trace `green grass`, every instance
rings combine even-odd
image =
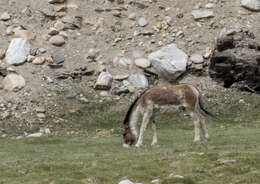
[[[73,129],[87,130],[82,134],[70,136],[65,134],[54,135],[37,138],[26,138],[22,139],[0,138],[0,184],[23,184],[50,184],[114,184],[124,179],[129,179],[134,182],[148,184],[155,179],[159,179],[161,184],[221,184],[225,183],[240,184],[260,184],[260,129],[258,104],[260,100],[256,94],[245,99],[251,105],[239,104],[224,105],[213,111],[218,114],[219,120],[207,118],[210,140],[199,143],[193,143],[193,124],[189,118],[175,112],[167,111],[157,116],[159,145],[151,148],[152,133],[149,127],[145,134],[144,145],[140,148],[134,148],[126,149],[122,147],[122,124],[123,116],[126,111],[126,105],[121,108],[113,108],[121,105],[117,102],[106,102],[99,104],[91,104],[80,107],[75,113],[67,115],[64,113],[63,118],[74,124]],[[115,130],[108,134],[99,134],[99,130]],[[180,174],[183,178],[175,177]]]

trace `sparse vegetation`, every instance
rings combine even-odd
[[[211,137],[209,141],[196,144],[192,142],[193,132],[193,124],[189,118],[175,111],[167,111],[160,114],[156,120],[160,122],[158,131],[159,145],[154,147],[149,146],[152,138],[149,128],[145,136],[144,145],[138,149],[134,148],[126,149],[122,147],[122,120],[127,107],[117,102],[106,102],[82,106],[72,115],[63,117],[80,130],[86,130],[84,134],[72,135],[62,134],[33,138],[26,138],[18,140],[7,138],[0,138],[1,149],[0,154],[0,183],[63,183],[97,184],[108,183],[117,183],[124,179],[129,179],[135,182],[148,183],[155,179],[159,179],[162,184],[174,183],[191,184],[205,183],[209,184],[236,183],[260,183],[260,172],[259,117],[258,109],[259,103],[259,95],[252,95],[245,98],[245,103],[219,105],[220,109],[212,109],[218,113],[219,120],[207,118],[209,131]]]

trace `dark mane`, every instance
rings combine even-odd
[[[134,101],[129,108],[126,114],[123,124],[126,125],[129,123],[130,116],[133,109],[136,103],[139,99],[148,89],[147,89],[143,91]]]

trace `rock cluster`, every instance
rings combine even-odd
[[[254,34],[247,30],[241,30],[235,31],[229,31],[221,37],[217,39],[216,47],[210,60],[209,73],[212,78],[223,83],[225,87],[229,87],[233,86],[254,92],[256,91],[260,91],[260,44],[253,39],[255,38]]]

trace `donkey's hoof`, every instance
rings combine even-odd
[[[131,146],[128,144],[123,144],[124,149],[125,148],[129,148]]]

